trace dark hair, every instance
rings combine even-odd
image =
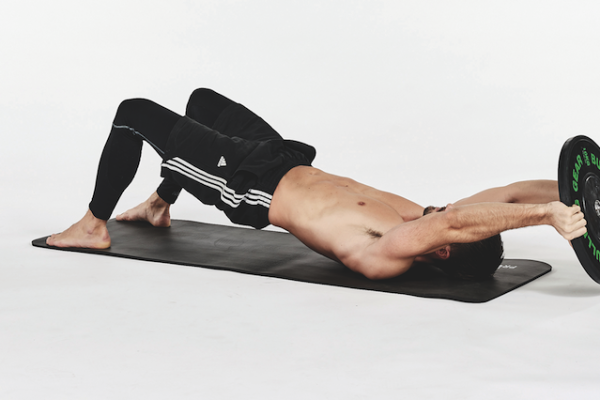
[[[459,243],[450,245],[450,256],[445,260],[436,260],[435,265],[450,276],[467,280],[479,280],[490,279],[503,261],[503,243],[499,234],[486,239],[471,243]]]

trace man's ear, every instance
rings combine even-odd
[[[445,260],[449,258],[450,256],[450,252],[451,248],[449,245],[442,248],[440,249],[435,252],[436,256],[440,259]]]

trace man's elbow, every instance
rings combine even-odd
[[[523,202],[522,195],[524,182],[515,182],[517,183],[512,183],[502,188],[505,190],[503,190],[504,198],[501,199],[500,202],[509,203],[519,203]]]
[[[353,270],[360,273],[370,280],[378,280],[389,279],[400,275],[406,272],[411,266],[398,265],[394,265],[370,264],[368,265],[362,265],[355,268]]]
[[[392,278],[401,274],[397,273],[399,274],[391,274],[387,271],[381,270],[371,270],[364,273],[363,274],[364,276],[370,280],[382,280]]]

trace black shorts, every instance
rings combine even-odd
[[[265,122],[240,104],[235,104],[224,110],[212,129],[201,124],[187,117],[182,117],[176,124],[170,134],[162,168],[161,175],[174,181],[205,204],[214,205],[225,213],[232,222],[260,229],[269,224],[268,213],[272,196],[281,178],[292,168],[302,165],[310,166],[317,152],[313,147],[303,143],[284,139]]]

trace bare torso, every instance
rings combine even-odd
[[[333,259],[341,262],[350,268],[354,269],[353,257],[366,247],[371,245],[392,228],[406,221],[417,220],[422,214],[424,208],[404,198],[366,186],[351,179],[329,174],[313,167],[301,166],[289,171],[280,182],[273,196],[269,213],[270,222],[289,231],[310,248]]]

